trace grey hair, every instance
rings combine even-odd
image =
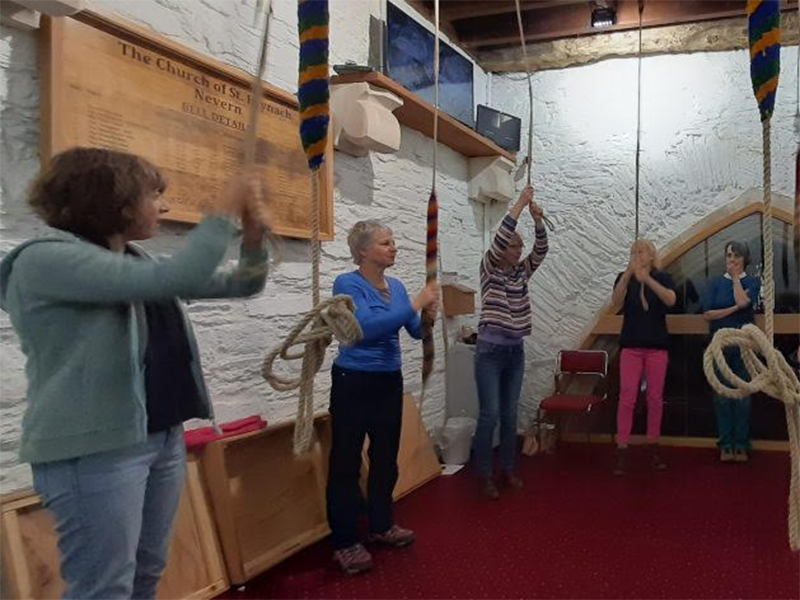
[[[729,249],[735,254],[743,258],[744,260],[744,267],[747,267],[750,263],[750,252],[749,247],[746,242],[743,242],[731,240],[726,243],[724,249],[726,255]]]
[[[380,222],[376,220],[366,220],[356,222],[350,230],[347,239],[352,258],[356,265],[360,265],[362,260],[362,253],[373,243],[375,234],[381,231],[387,231],[391,233],[391,229]]]

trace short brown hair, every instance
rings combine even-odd
[[[124,231],[133,223],[138,206],[148,194],[163,192],[166,187],[166,180],[160,171],[145,159],[128,153],[104,149],[78,147],[57,154],[34,182],[28,201],[34,212],[50,226],[71,232],[97,242],[103,242],[110,236]]]

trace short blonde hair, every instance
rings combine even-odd
[[[652,258],[652,265],[657,269],[661,269],[660,259],[655,244],[651,241],[645,238],[640,238],[631,244],[631,252],[637,251],[641,249],[646,249],[650,254]]]
[[[392,230],[377,220],[365,220],[356,222],[350,230],[347,237],[348,244],[353,260],[356,265],[360,265],[362,261],[362,254],[373,242],[376,233],[382,231],[392,232]]]

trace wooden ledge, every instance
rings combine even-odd
[[[332,77],[331,85],[366,82],[391,92],[402,98],[404,102],[403,106],[396,109],[393,113],[401,124],[420,132],[430,138],[433,138],[433,122],[434,106],[383,74],[374,71],[365,73],[349,73]],[[440,110],[438,140],[466,157],[502,156],[513,162],[516,162],[516,155],[502,148]]]
[[[708,322],[700,315],[676,314],[678,315],[667,315],[667,329],[670,334],[677,335],[707,335],[709,331]],[[775,334],[784,334],[795,335],[800,334],[800,313],[774,314],[774,326]],[[605,315],[598,320],[591,333],[595,335],[619,335],[621,330],[623,317],[619,315]],[[764,329],[764,315],[758,314],[756,318],[756,325]]]

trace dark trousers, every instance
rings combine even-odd
[[[403,382],[401,371],[371,372],[346,369],[333,365],[330,406],[332,437],[327,488],[327,512],[335,549],[350,547],[359,541],[357,525],[358,516],[364,502],[359,485],[362,450],[366,435],[369,435],[369,471],[367,491],[367,506],[369,529],[371,533],[383,533],[393,525],[392,495],[398,476],[397,458],[402,420]]]

